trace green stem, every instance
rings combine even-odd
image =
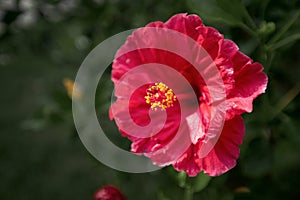
[[[283,39],[276,43],[271,45],[268,45],[267,48],[268,50],[272,50],[273,51],[283,46],[295,41],[300,39],[300,34],[295,34],[293,35],[292,35],[284,39]]]
[[[295,86],[282,97],[279,101],[275,107],[273,114],[270,120],[274,119],[277,115],[281,113],[285,107],[289,105],[300,92],[300,84],[298,84]]]
[[[267,54],[267,58],[265,68],[265,72],[268,73],[270,69],[275,56],[275,54],[276,52],[267,51],[266,56]]]
[[[265,0],[262,2],[261,13],[261,18],[264,19],[265,19],[265,12],[268,5],[270,1],[271,0]]]
[[[274,35],[269,41],[267,45],[269,46],[278,41],[287,31],[296,21],[298,18],[300,14],[300,11],[299,11],[297,12],[296,12],[294,16],[290,19],[288,21],[282,28],[281,30],[277,32],[278,33]]]
[[[244,7],[243,11],[246,21],[249,25],[252,30],[256,31],[257,29],[257,27],[253,19],[250,15],[247,9]]]
[[[244,31],[248,33],[255,38],[257,38],[257,33],[247,26],[246,24],[242,23],[238,25],[240,26],[239,27],[244,30]]]
[[[184,193],[184,200],[193,200],[194,193],[193,189],[190,185],[186,185]]]

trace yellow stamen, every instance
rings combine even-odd
[[[154,83],[156,84],[151,86],[147,89],[145,99],[147,104],[150,104],[151,108],[151,109],[156,110],[158,106],[159,107],[163,110],[170,107],[174,105],[173,103],[177,100],[176,96],[175,95],[172,90],[173,89],[169,89],[168,86],[161,82],[159,83]]]

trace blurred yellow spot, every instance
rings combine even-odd
[[[250,189],[249,188],[245,186],[240,186],[242,187],[237,187],[234,191],[234,193],[249,193],[250,191]]]
[[[75,98],[73,99],[77,99],[81,98],[82,95],[80,90],[79,88],[75,86],[74,81],[68,78],[64,78],[66,79],[63,79],[63,84],[67,92],[68,96],[72,99],[73,96]]]

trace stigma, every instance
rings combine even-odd
[[[161,82],[160,83],[156,83],[148,88],[146,91],[146,96],[144,97],[147,104],[149,104],[153,110],[157,110],[157,108],[161,108],[163,110],[173,106],[175,101],[177,101],[177,98],[173,92],[168,86]]]

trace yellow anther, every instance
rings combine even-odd
[[[169,89],[168,86],[161,82],[160,83],[156,83],[148,88],[146,92],[145,101],[148,105],[149,103],[151,107],[151,109],[156,110],[158,106],[159,107],[163,110],[172,106],[173,106],[173,104],[177,99],[175,95],[172,90],[173,89]]]

